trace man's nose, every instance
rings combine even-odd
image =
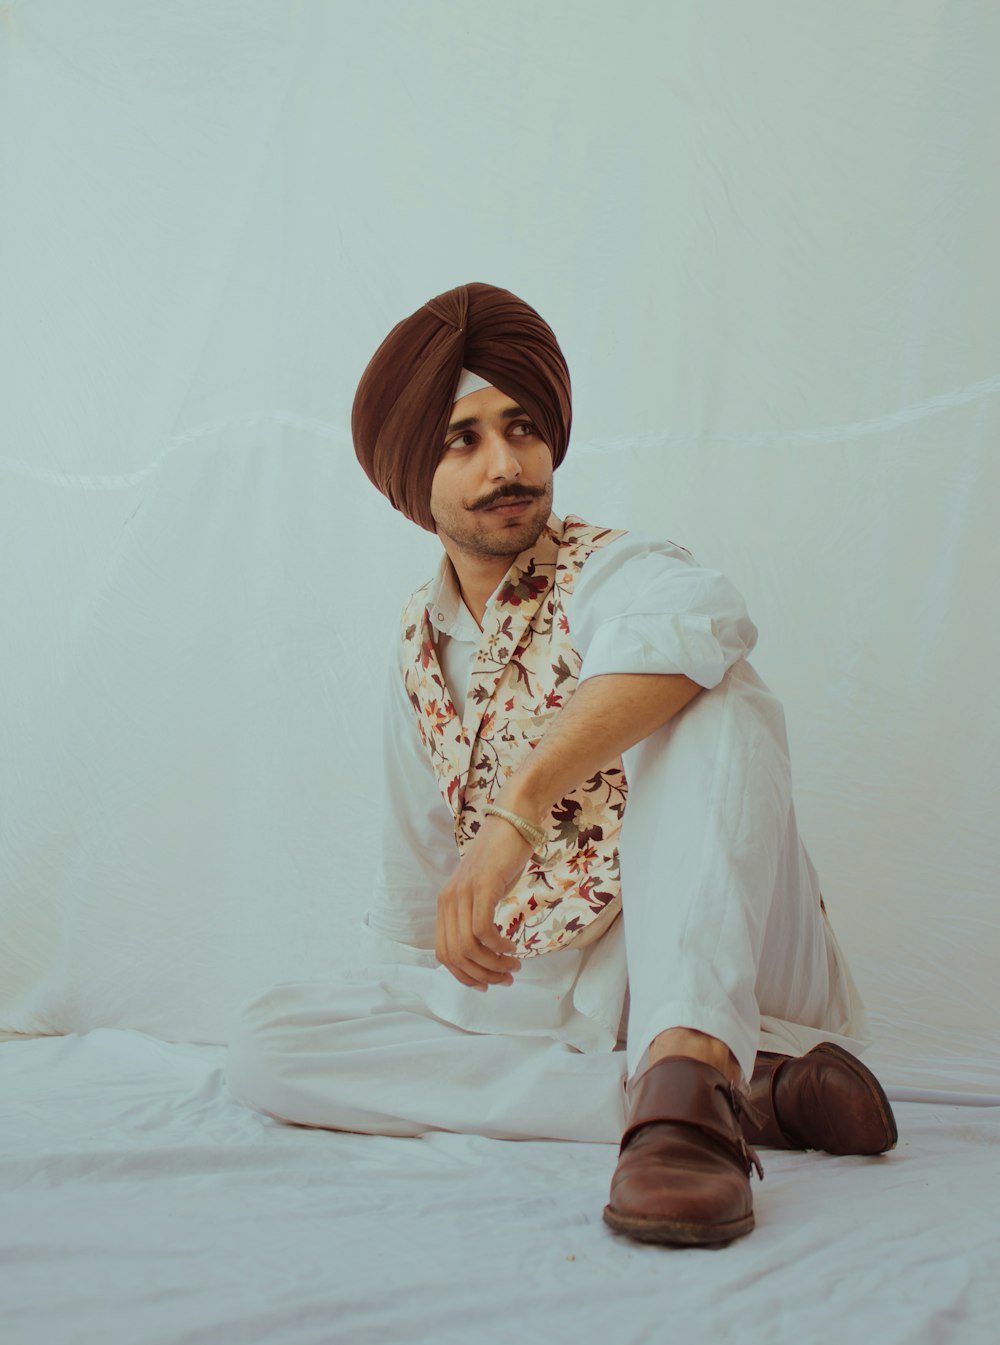
[[[487,471],[491,479],[513,479],[521,475],[521,465],[506,436],[501,430],[487,434],[485,444],[487,459]]]

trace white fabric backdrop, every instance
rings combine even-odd
[[[393,513],[360,472],[349,443],[349,409],[358,375],[387,328],[430,296],[465,280],[489,280],[522,294],[555,326],[574,374],[572,450],[557,478],[556,510],[669,535],[740,586],[762,634],[753,663],[787,705],[801,825],[895,1081],[1000,1092],[998,846],[997,434],[1000,418],[999,10],[972,0],[660,3],[656,0],[402,0],[374,5],[306,0],[26,1],[0,4],[0,697],[0,1027],[26,1033],[127,1026],[175,1040],[222,1041],[237,1005],[267,981],[331,973],[347,958],[372,875],[377,832],[379,705],[387,643],[402,597],[431,570],[438,543]]]

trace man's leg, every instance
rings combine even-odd
[[[625,754],[630,793],[622,839],[623,906],[631,997],[628,1049],[632,1104],[606,1218],[618,1230],[651,1240],[684,1243],[724,1242],[753,1228],[749,1177],[755,1157],[747,1149],[740,1120],[741,1100],[733,1085],[752,1076],[762,1009],[769,1015],[816,1030],[840,1027],[841,1007],[835,1003],[833,965],[813,871],[796,833],[782,708],[749,668],[738,664],[719,688],[698,698],[678,719]]]
[[[658,1034],[649,1046],[648,1063],[652,1065],[665,1058],[680,1056],[697,1060],[713,1067],[736,1085],[740,1084],[742,1076],[738,1062],[730,1049],[719,1039],[696,1030],[685,1028],[672,1028]]]
[[[336,982],[294,982],[274,987],[247,1005],[231,1033],[226,1072],[230,1089],[237,1098],[266,1113],[298,1124],[375,1134],[413,1137],[439,1129],[509,1139],[558,1139],[608,1143],[618,1140],[624,1113],[624,1051],[585,1054],[547,1036],[510,1036],[465,1031],[432,1015],[417,996],[391,988],[391,967],[386,981],[379,980],[376,968],[368,975],[351,974]]]
[[[652,1045],[660,1034],[683,1028],[726,1045],[746,1079],[750,1076],[758,1044],[761,1011],[818,1028],[824,1027],[830,999],[830,961],[815,875],[800,851],[792,807],[790,771],[781,706],[748,667],[737,665],[720,686],[698,698],[673,722],[629,751],[625,763],[631,789],[622,835],[623,910],[631,1000],[628,1063],[633,1077],[644,1063],[645,1051],[662,1056],[673,1039]]]

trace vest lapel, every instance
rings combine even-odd
[[[407,691],[414,708],[438,778],[447,780],[449,803],[457,786],[463,786],[469,770],[472,740],[466,736],[448,689],[439,663],[433,629],[428,610],[423,608],[418,631],[411,626],[403,636],[410,645],[412,661],[406,676]]]
[[[518,654],[534,620],[551,589],[559,544],[558,535],[547,525],[534,547],[518,556],[504,580],[486,617],[478,650],[474,659],[467,693],[463,729],[469,744],[469,756],[478,734],[489,731],[488,716],[495,714],[494,698],[505,668],[513,663],[517,674],[530,692],[527,671],[518,665]]]

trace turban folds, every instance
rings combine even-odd
[[[532,307],[506,290],[482,283],[470,283],[438,295],[392,329],[368,364],[359,383],[352,408],[352,435],[357,457],[369,478],[397,509],[428,530],[436,531],[430,508],[431,482],[442,453],[456,389],[463,368],[478,374],[525,409],[552,453],[555,468],[565,457],[571,426],[571,392],[568,368],[552,329]]]

